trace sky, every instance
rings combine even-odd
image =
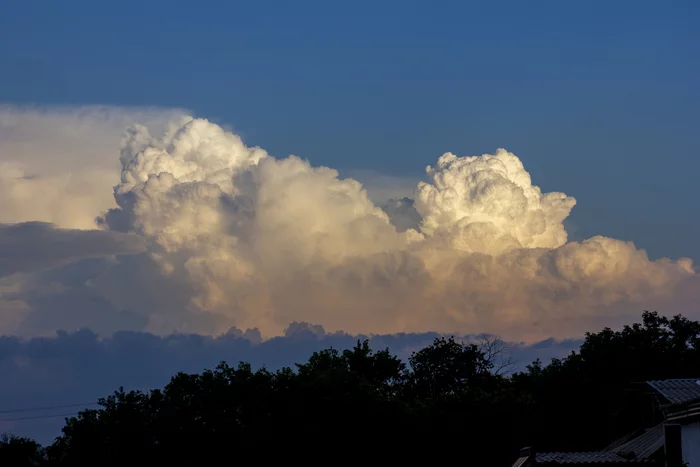
[[[297,358],[332,341],[348,346],[357,335],[383,335],[401,352],[432,333],[469,336],[488,331],[516,344],[525,361],[544,347],[546,356],[568,352],[584,332],[634,321],[644,309],[699,318],[700,217],[697,208],[700,39],[697,1],[539,2],[199,2],[26,2],[3,2],[0,18],[0,336],[0,366],[16,376],[0,410],[66,403],[98,365],[114,365],[114,373],[133,387],[163,384],[132,368],[137,356],[119,351],[121,341],[134,333],[151,367],[199,369],[216,364],[216,352],[269,365],[291,364],[269,349]],[[1,421],[0,426],[46,437],[57,426]],[[308,347],[294,347],[297,326],[315,328]],[[84,395],[95,399],[118,382],[108,378]],[[101,348],[92,362],[81,358],[85,348]],[[61,386],[60,368],[70,368],[71,384]],[[191,355],[187,361],[173,347],[172,338]],[[53,384],[62,391],[40,392]]]
[[[569,191],[581,201],[572,218],[582,238],[598,234],[634,240],[654,256],[700,256],[695,240],[700,221],[685,211],[695,188],[699,91],[697,1],[496,2],[215,2],[184,4],[169,2],[26,1],[5,3],[0,21],[0,101],[19,104],[103,104],[184,108],[234,128],[249,144],[261,145],[277,156],[300,154],[317,164],[351,170],[372,170],[399,176],[420,177],[427,162],[445,152],[480,154],[503,147],[520,155],[545,189]]]

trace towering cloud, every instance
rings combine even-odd
[[[119,146],[125,128],[139,123],[160,128],[184,112],[176,110],[140,109],[104,107],[66,108],[19,108],[0,104],[0,223],[39,221],[52,223],[62,228],[85,229],[96,228],[95,217],[102,211],[115,206],[112,190],[120,175]]]
[[[465,251],[497,255],[519,248],[558,248],[566,242],[567,235],[562,223],[575,204],[575,200],[562,193],[542,193],[539,187],[532,185],[531,179],[518,157],[500,148],[494,156],[489,154],[471,157],[460,157],[447,153],[440,157],[436,168],[426,167],[431,183],[420,182],[416,192],[416,209],[423,218],[421,229],[426,235],[447,237],[452,248]]]
[[[72,266],[73,283],[64,281],[59,295],[70,289],[92,294],[119,312],[130,314],[141,329],[161,333],[174,331],[220,333],[232,329],[258,328],[264,336],[281,335],[291,322],[302,321],[352,333],[390,332],[494,332],[508,339],[531,339],[579,334],[596,322],[612,324],[636,315],[645,307],[660,307],[665,313],[686,312],[685,306],[700,297],[700,283],[689,259],[652,261],[631,243],[598,236],[579,243],[568,241],[563,223],[576,201],[563,193],[542,193],[516,156],[500,148],[495,154],[467,157],[444,153],[415,189],[415,196],[376,206],[358,180],[340,178],[335,169],[316,167],[295,156],[277,159],[258,147],[247,147],[237,136],[208,121],[178,114],[163,124],[133,125],[121,142],[121,177],[113,191],[114,206],[104,206],[99,222],[104,230],[137,236],[144,242],[147,254],[118,257],[80,276],[82,262]],[[59,269],[51,277],[63,277]]]

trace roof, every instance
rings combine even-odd
[[[589,464],[615,464],[622,463],[631,464],[648,462],[664,445],[664,433],[663,423],[645,430],[635,432],[610,446],[603,451],[585,452],[565,452],[537,453],[536,458],[538,464],[574,465]]]
[[[531,447],[525,447],[520,450],[519,457],[514,463],[511,467],[526,467],[532,464],[529,461],[533,460],[534,453]]]
[[[645,430],[637,430],[626,434],[620,438],[614,441],[609,445],[602,451],[614,451],[620,446],[641,435]]]
[[[696,401],[685,404],[679,404],[673,405],[671,409],[666,412],[667,422],[680,422],[684,420],[696,419],[700,419],[700,401]]]
[[[700,379],[669,379],[667,380],[660,380],[648,381],[647,384],[660,394],[665,399],[671,404],[682,404],[700,399]]]
[[[631,461],[611,452],[600,451],[598,452],[566,452],[538,453],[536,456],[537,463],[553,463],[565,465],[568,464],[593,464],[598,463],[602,464],[607,463],[626,463]]]
[[[512,466],[513,467],[524,467],[530,458],[529,456],[525,456],[523,457],[519,457]]]
[[[664,447],[664,423],[645,430],[642,434],[616,447],[607,450],[607,452],[613,452],[618,455],[626,458],[643,459],[650,457]]]

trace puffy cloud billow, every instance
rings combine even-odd
[[[125,328],[165,334],[175,331],[221,334],[232,328],[257,328],[265,338],[282,334],[292,321],[304,321],[351,333],[441,332],[446,333],[492,332],[510,340],[534,340],[552,336],[574,336],[603,324],[613,325],[636,318],[644,308],[656,308],[667,314],[685,312],[700,298],[700,282],[690,259],[652,261],[631,243],[601,236],[570,243],[563,223],[577,202],[562,192],[545,193],[533,183],[520,158],[504,149],[480,156],[458,156],[448,152],[426,169],[426,179],[417,185],[412,197],[376,203],[361,183],[295,156],[277,158],[258,147],[248,147],[241,138],[206,120],[174,112],[130,126],[121,141],[121,152],[113,157],[122,170],[115,175],[111,202],[75,204],[71,219],[95,218],[106,243],[114,243],[117,235],[138,239],[141,250],[125,243],[121,251],[106,247],[104,255],[89,254],[53,268],[7,275],[0,281],[11,293],[0,295],[0,309],[5,331],[31,335],[88,326],[103,334]],[[71,191],[71,183],[82,186],[90,174],[74,172],[52,202]],[[0,190],[0,202],[11,211],[19,202],[5,191]]]

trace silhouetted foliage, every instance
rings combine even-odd
[[[659,421],[660,414],[654,412],[651,398],[643,382],[656,379],[700,377],[700,352],[697,345],[700,338],[700,323],[678,316],[669,319],[654,312],[644,312],[642,323],[625,326],[619,332],[606,328],[597,333],[587,333],[580,350],[562,359],[554,359],[547,367],[536,361],[524,372],[513,375],[512,379],[518,390],[529,395],[532,401],[529,410],[531,426],[526,442],[536,443],[540,450],[588,450],[600,447],[631,430]]]
[[[165,388],[148,392],[118,390],[100,402],[101,409],[84,411],[67,421],[62,434],[45,452],[31,440],[7,437],[0,441],[0,464],[33,465],[42,460],[47,465],[112,466],[136,463],[146,465],[210,465],[233,462],[244,453],[268,461],[301,455],[303,463],[354,459],[403,461],[420,459],[459,460],[468,465],[508,466],[521,446],[534,445],[540,450],[593,450],[602,448],[618,436],[659,421],[643,382],[654,379],[700,377],[700,323],[678,316],[670,319],[645,311],[641,322],[616,331],[609,329],[587,334],[579,351],[545,365],[536,360],[523,371],[508,375],[503,371],[510,363],[504,356],[501,342],[487,337],[481,344],[457,342],[453,339],[436,339],[433,344],[412,354],[407,365],[386,350],[374,352],[365,341],[348,350],[329,349],[314,353],[306,363],[274,372],[263,369],[255,371],[245,362],[233,368],[225,363],[199,374],[176,374]]]
[[[24,437],[20,437],[10,434],[2,434],[0,437],[0,465],[5,466],[21,467],[28,466],[35,466],[40,465],[44,458],[44,454],[43,450],[39,444],[33,440]]]

